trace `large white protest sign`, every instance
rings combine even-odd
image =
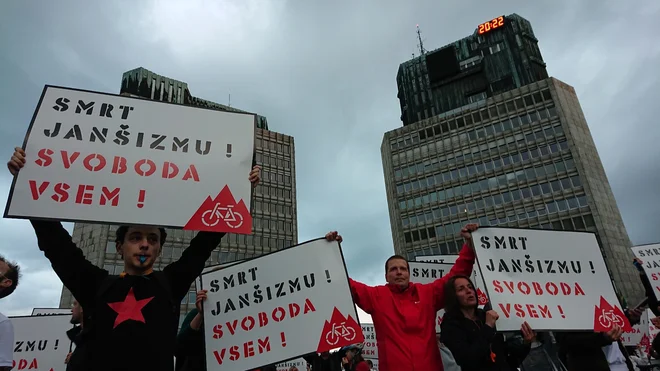
[[[149,224],[193,230],[221,231],[247,234],[251,233],[252,221],[250,214],[251,187],[248,178],[253,156],[255,115],[226,112],[101,93],[46,86],[32,120],[25,141],[26,165],[14,180],[4,217],[23,218],[51,218],[60,220],[136,224]]]
[[[582,330],[605,331],[617,325],[629,331],[630,325],[621,308],[594,234],[585,232],[574,232],[483,227],[472,233],[479,263],[493,309],[500,314],[496,327],[501,331],[517,331],[526,320],[534,330]]]
[[[621,340],[625,346],[637,346],[641,342],[644,335],[649,336],[649,323],[648,312],[644,311],[640,318],[640,322],[632,327],[632,329],[624,332],[621,337]]]
[[[64,362],[66,357],[69,352],[71,343],[66,334],[72,327],[69,321],[71,315],[45,315],[40,316],[10,317],[14,328],[14,335],[15,343],[13,356],[14,360],[13,365],[14,370],[61,371],[66,369]]]
[[[202,278],[203,288],[208,290],[208,298],[204,304],[206,358],[208,370],[243,371],[295,358],[314,352],[319,353],[347,345],[364,342],[353,300],[339,243],[318,239],[205,274]]]
[[[71,315],[73,309],[67,308],[33,308],[32,315],[31,313],[32,316],[51,315],[56,315],[67,314]]]
[[[296,359],[277,364],[276,366],[276,370],[279,371],[289,371],[294,367],[299,371],[307,371],[307,363],[303,358],[300,358]]]
[[[486,305],[488,303],[488,299],[486,293],[484,292],[485,286],[478,264],[474,264],[471,279],[476,289],[478,297],[479,305],[482,306]],[[428,256],[416,256],[416,261],[420,262],[424,262],[445,263],[454,264],[458,258],[459,255],[430,255]]]
[[[361,327],[364,338],[364,344],[362,352],[362,356],[365,358],[372,359],[378,358],[378,350],[376,336],[374,326],[372,323],[365,323],[360,325]]]
[[[660,244],[650,244],[631,247],[635,256],[643,261],[643,268],[653,287],[656,298],[660,298]]]
[[[232,265],[235,264],[242,262],[244,260],[240,260],[232,262],[219,264],[205,267],[202,271],[201,275],[197,277],[196,282],[195,280],[196,287],[196,291],[197,291],[201,290],[202,286],[202,275],[206,273],[216,271]]]

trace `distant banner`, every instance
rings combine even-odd
[[[526,320],[534,330],[590,330],[598,332],[607,331],[617,324],[625,330],[631,329],[618,300],[596,239],[593,233],[483,227],[472,233],[479,264],[493,308],[500,315],[497,325],[498,331],[517,331]]]
[[[370,359],[374,359],[378,358],[378,350],[376,336],[375,332],[374,325],[370,323],[366,323],[361,325],[362,332],[364,336],[364,344],[362,352],[362,357]]]
[[[60,371],[66,371],[65,359],[69,351],[71,343],[65,332],[72,328],[70,321],[70,315],[37,315],[22,317],[10,317],[14,330],[14,337],[13,370]]]
[[[300,358],[296,359],[277,364],[276,366],[276,370],[279,371],[289,371],[293,370],[302,371],[307,371],[307,363],[303,358]]]
[[[250,234],[252,230],[250,207],[252,187],[247,179],[253,159],[255,115],[221,111],[68,88],[45,86],[25,139],[26,165],[14,180],[5,211],[5,218],[47,218],[70,221],[145,224],[196,230]]]
[[[653,291],[657,299],[660,298],[660,244],[651,244],[631,247],[635,256],[643,261],[643,268],[651,283],[654,289]]]
[[[207,370],[240,371],[252,369],[315,352],[319,353],[347,345],[364,342],[354,304],[351,297],[348,279],[340,246],[337,242],[329,242],[324,239],[318,239],[215,271],[205,273],[202,278],[202,287],[209,290],[207,300],[204,306],[204,320]]]
[[[621,337],[621,340],[625,346],[635,346],[639,345],[642,340],[644,336],[649,336],[649,322],[648,311],[644,311],[640,319],[640,323],[633,326],[631,330],[624,332]]]
[[[449,272],[454,264],[446,263],[411,262],[408,262],[410,267],[410,281],[412,282],[424,284],[429,284],[441,278]],[[436,333],[440,333],[441,329],[440,327],[445,311],[442,309],[437,312],[435,322]]]
[[[72,309],[62,308],[34,308],[31,315],[33,316],[50,315],[54,315],[69,314],[69,316],[72,312]]]
[[[485,292],[485,286],[481,272],[480,272],[478,264],[474,264],[471,279],[472,280],[477,292],[479,304],[482,307],[488,303],[488,298]],[[417,256],[415,261],[422,262],[448,263],[453,265],[458,258],[459,255],[431,255],[427,256]]]

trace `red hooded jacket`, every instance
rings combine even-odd
[[[372,287],[350,279],[350,285],[353,299],[360,308],[372,316],[378,349],[379,371],[432,371],[443,370],[442,360],[436,339],[435,326],[436,312],[444,307],[444,284],[453,275],[471,275],[475,257],[474,251],[466,244],[462,248],[458,259],[448,274],[430,284],[410,283],[408,288],[404,290],[395,285],[383,285]]]

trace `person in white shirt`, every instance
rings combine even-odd
[[[0,312],[0,371],[8,371],[12,369],[13,357],[14,333],[11,321],[4,315]],[[17,264],[9,261],[0,255],[0,298],[5,298],[13,292],[18,284],[19,274],[19,268]]]

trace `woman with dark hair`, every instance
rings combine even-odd
[[[343,353],[342,362],[344,371],[370,371],[369,365],[363,358],[361,354],[361,348],[355,345],[351,345],[344,347],[339,351]]]
[[[447,281],[445,288],[445,313],[441,326],[441,337],[442,343],[449,348],[462,371],[513,371],[517,369],[530,351],[530,345],[537,336],[526,322],[521,326],[522,340],[519,335],[506,337],[501,333],[497,333],[495,324],[499,316],[496,311],[490,310],[486,311],[479,309],[476,291],[470,277],[458,275],[451,278]]]

